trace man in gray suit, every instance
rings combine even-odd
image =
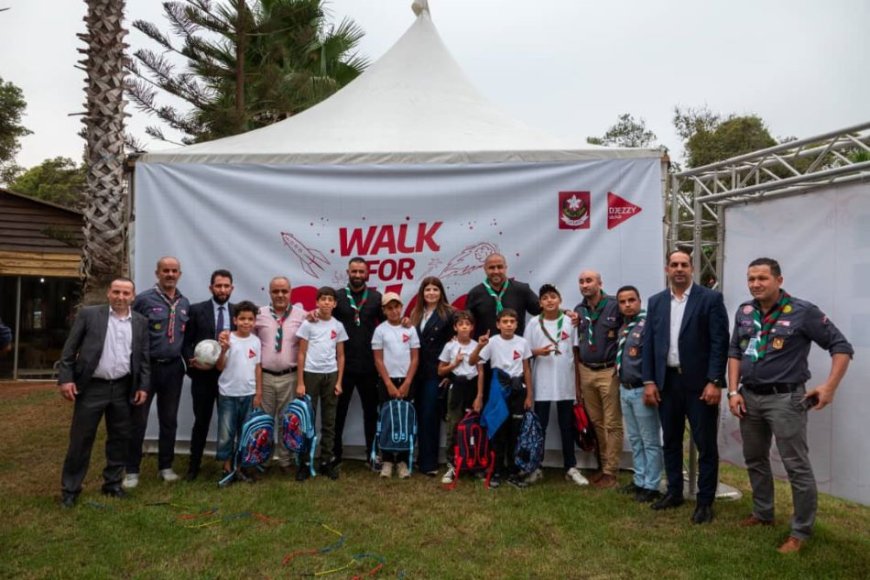
[[[59,394],[75,404],[70,435],[70,441],[62,473],[62,506],[73,507],[82,488],[98,426],[104,414],[106,418],[106,466],[103,472],[102,494],[118,498],[124,498],[126,493],[121,487],[131,430],[131,405],[141,405],[147,398],[150,382],[149,348],[147,318],[131,310],[136,288],[128,278],[116,278],[111,284],[107,294],[109,305],[84,307],[77,316],[63,350],[58,373]]]

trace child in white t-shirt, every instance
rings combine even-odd
[[[470,363],[478,365],[478,373],[483,374],[483,363],[489,361],[493,370],[493,379],[490,388],[490,404],[495,404],[494,397],[505,396],[504,400],[507,406],[508,417],[495,433],[489,433],[496,454],[495,473],[490,482],[490,487],[498,487],[503,479],[507,476],[507,482],[516,487],[527,487],[527,482],[519,476],[519,471],[514,462],[514,451],[519,434],[523,412],[532,409],[534,400],[530,361],[532,355],[527,341],[516,333],[518,315],[516,311],[510,308],[506,308],[497,315],[497,327],[500,334],[490,338],[489,332],[479,337],[478,344],[470,356]]]
[[[573,349],[577,330],[561,309],[561,295],[553,284],[544,284],[540,289],[539,294],[542,313],[530,320],[526,327],[524,338],[528,341],[533,354],[532,373],[535,386],[535,412],[539,417],[545,436],[550,416],[551,402],[555,402],[563,455],[563,464],[566,479],[580,485],[588,485],[588,481],[576,467],[575,445],[573,431],[573,407],[575,402],[581,398],[578,394],[579,384]],[[527,480],[530,484],[544,476],[540,468],[528,476]]]
[[[382,305],[386,320],[375,329],[372,339],[372,345],[375,366],[378,372],[377,390],[380,405],[391,399],[413,400],[412,388],[414,375],[417,370],[420,344],[419,337],[415,328],[402,326],[402,302],[398,293],[388,292],[382,296]],[[391,477],[395,465],[399,478],[406,479],[410,477],[409,460],[408,453],[385,453],[382,457],[381,477],[387,478]]]
[[[455,468],[453,461],[457,425],[469,408],[479,413],[482,409],[483,395],[483,374],[478,372],[477,366],[469,363],[469,358],[478,343],[470,337],[475,325],[473,314],[465,310],[455,313],[454,318],[455,339],[446,344],[439,357],[438,375],[444,377],[448,377],[451,382],[447,398],[447,428],[446,449],[448,468],[441,481],[444,485],[452,483],[455,476]]]
[[[252,409],[260,407],[262,400],[261,342],[256,335],[252,334],[258,310],[256,305],[248,301],[243,301],[233,306],[233,320],[236,330],[231,333],[227,331],[221,332],[218,339],[221,347],[221,353],[214,367],[221,372],[218,381],[219,392],[218,401],[218,440],[216,458],[223,461],[224,476],[229,475],[233,468],[233,458],[237,450],[242,427]]]
[[[320,287],[317,292],[316,302],[318,311],[316,322],[304,321],[295,334],[299,337],[297,396],[302,397],[307,393],[311,398],[312,416],[316,418],[319,401],[321,404],[321,434],[320,438],[321,458],[319,472],[334,480],[339,478],[338,464],[332,456],[335,438],[335,421],[338,398],[342,391],[341,387],[345,360],[343,343],[349,339],[344,326],[331,315],[337,303],[337,297],[334,289],[330,287]],[[310,470],[303,458],[299,463],[296,479],[301,482],[308,477]]]

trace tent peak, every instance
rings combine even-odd
[[[428,0],[414,0],[411,6],[412,10],[417,17],[421,16],[421,14],[425,13],[431,17],[431,13],[429,7]]]

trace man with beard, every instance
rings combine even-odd
[[[333,315],[344,326],[348,336],[345,346],[345,370],[342,382],[342,392],[339,398],[336,413],[334,459],[336,465],[341,461],[343,453],[342,437],[347,415],[354,390],[358,391],[363,413],[364,429],[366,445],[366,457],[370,456],[378,418],[378,395],[376,387],[377,377],[371,343],[374,331],[382,319],[381,303],[382,297],[379,291],[366,287],[369,275],[367,262],[362,257],[354,257],[349,262],[347,271],[348,283],[345,287],[336,289],[338,300]]]
[[[232,307],[229,301],[233,288],[232,274],[228,270],[220,269],[212,272],[209,289],[213,297],[191,306],[188,326],[185,332],[182,354],[187,362],[187,373],[191,380],[191,390],[194,418],[190,443],[190,457],[186,479],[193,482],[198,475],[218,392],[218,378],[221,372],[213,367],[208,368],[200,365],[194,357],[195,346],[201,341],[208,339],[216,340],[222,331],[231,329]]]
[[[185,369],[182,353],[184,335],[189,316],[190,303],[177,288],[177,283],[182,274],[180,263],[176,257],[166,256],[158,260],[156,269],[157,285],[139,294],[131,307],[148,319],[150,350],[151,388],[146,403],[134,408],[132,415],[133,432],[123,487],[130,489],[138,486],[140,468],[143,452],[143,444],[152,402],[156,396],[159,425],[158,460],[158,476],[165,482],[176,482],[179,478],[172,468],[177,430],[177,417]]]

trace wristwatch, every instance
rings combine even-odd
[[[712,384],[716,387],[722,389],[720,388],[724,388],[724,383],[722,379],[708,379],[708,383]]]
[[[741,392],[742,387],[737,387],[739,388],[733,391],[728,389],[727,396],[728,400],[735,396],[740,395],[740,390]]]

